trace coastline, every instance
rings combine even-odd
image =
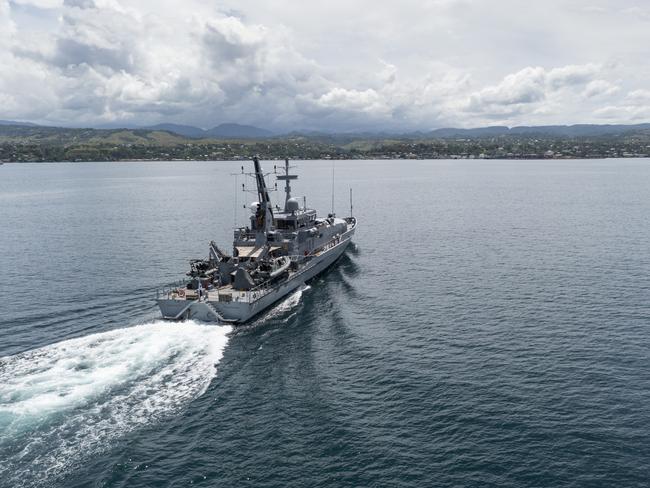
[[[574,156],[550,157],[524,157],[520,156],[504,157],[457,157],[451,156],[429,157],[386,157],[378,156],[356,157],[303,157],[297,156],[290,159],[305,161],[323,161],[327,160],[338,161],[376,161],[380,160],[389,161],[430,161],[434,160],[457,161],[469,160],[502,161],[578,161],[622,159],[633,160],[650,159],[650,155],[614,156],[600,156],[595,155],[582,157]],[[248,157],[215,159],[217,158],[205,159],[196,158],[180,159],[160,158],[142,159],[138,158],[110,159],[58,160],[0,160],[0,165],[7,164],[35,164],[66,163],[100,163],[113,162],[117,163],[134,162],[225,162],[248,161],[253,155]],[[259,156],[269,161],[282,161],[284,158]]]

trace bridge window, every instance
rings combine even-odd
[[[295,228],[294,223],[295,222],[291,220],[287,220],[279,219],[277,221],[276,219],[275,227],[278,229],[282,230],[293,229]]]

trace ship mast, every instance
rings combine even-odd
[[[285,181],[285,200],[284,211],[289,212],[288,206],[288,202],[291,197],[291,191],[290,180],[295,180],[299,177],[296,175],[290,175],[289,172],[290,167],[288,157],[285,161],[285,166],[284,168],[285,174],[276,176],[276,180]]]

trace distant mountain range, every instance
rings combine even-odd
[[[0,125],[5,126],[24,126],[35,127],[39,125],[28,122],[23,122],[4,120],[0,120]]]
[[[185,137],[199,139],[199,138],[222,139],[260,139],[275,136],[271,131],[248,125],[244,125],[233,123],[224,123],[207,130],[192,126],[169,123],[163,123],[152,126],[147,126],[143,127],[130,124],[126,124],[122,126],[118,124],[111,124],[98,126],[92,128],[98,130],[117,130],[121,129],[136,130],[165,131]],[[33,127],[49,127],[28,122],[24,122],[5,120],[0,120],[0,126]],[[61,129],[72,129],[72,127],[65,127]]]
[[[270,131],[253,126],[231,123],[224,123],[210,129],[206,130],[192,126],[182,125],[168,123],[145,127],[143,129],[154,130],[163,130],[167,131],[191,138],[207,138],[228,139],[251,138],[267,138],[275,135]]]
[[[434,138],[468,138],[510,136],[533,136],[537,135],[542,136],[565,137],[583,137],[610,136],[650,130],[650,124],[625,125],[604,125],[588,124],[566,125],[534,126],[519,126],[510,128],[505,126],[495,126],[480,128],[467,129],[445,128],[435,130],[422,135]]]
[[[457,128],[441,128],[426,132],[422,131],[404,133],[390,132],[349,132],[343,133],[308,131],[294,131],[289,133],[279,134],[258,127],[233,123],[224,123],[207,130],[193,126],[168,123],[157,124],[157,125],[142,127],[130,126],[122,128],[116,125],[83,130],[109,130],[162,131],[192,139],[266,139],[276,137],[302,137],[314,140],[330,142],[352,141],[362,139],[370,140],[393,139],[441,139],[462,138],[471,139],[515,136],[524,137],[548,137],[563,138],[615,136],[637,133],[650,134],[650,123],[631,125],[603,125],[591,124],[532,126],[518,126],[510,128],[506,126],[493,126],[467,129]],[[0,126],[22,127],[73,130],[70,128],[42,126],[28,122],[0,120]]]
[[[492,126],[466,129],[462,128],[442,128],[429,131],[419,131],[403,133],[387,132],[357,132],[333,133],[310,131],[294,131],[288,135],[295,136],[301,136],[324,141],[350,141],[362,139],[369,140],[396,139],[454,139],[458,138],[469,139],[517,136],[521,137],[560,138],[593,137],[627,135],[635,133],[650,134],[650,123],[630,125],[587,124],[567,125],[531,126],[516,126],[511,128],[506,126]]]
[[[650,124],[623,126],[601,126],[491,127],[472,129],[441,129],[429,132],[403,134],[375,133],[342,134],[296,133],[268,137],[269,132],[250,127],[227,125],[207,131],[187,126],[161,125],[150,128],[76,128],[41,126],[7,121],[0,123],[0,162],[113,161],[154,160],[204,160],[208,161],[249,159],[255,154],[264,159],[419,159],[555,159],[582,158],[586,159],[631,157],[646,158],[650,155]],[[189,134],[182,135],[172,130]]]

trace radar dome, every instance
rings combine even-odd
[[[287,211],[292,212],[298,211],[300,207],[299,203],[297,200],[293,198],[289,198],[286,203]]]
[[[257,211],[258,206],[260,206],[260,203],[255,201],[251,203],[249,208],[250,208],[251,213],[255,214]]]

